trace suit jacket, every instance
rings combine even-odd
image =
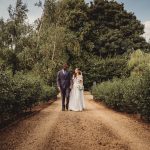
[[[71,84],[71,73],[68,71],[66,71],[65,75],[62,69],[61,72],[60,70],[57,74],[57,86],[61,88],[61,89],[65,89],[70,88]]]

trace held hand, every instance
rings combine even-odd
[[[72,89],[70,86],[69,90],[71,91]]]
[[[80,83],[83,83],[83,80],[80,80]]]
[[[60,87],[58,87],[59,93],[61,91]]]
[[[69,90],[71,91],[73,87],[73,85],[70,85]]]

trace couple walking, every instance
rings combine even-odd
[[[84,97],[84,92],[83,79],[82,72],[78,69],[80,68],[76,68],[72,77],[71,74],[68,70],[68,65],[66,64],[64,64],[63,69],[58,72],[57,75],[57,84],[59,91],[60,89],[62,100],[62,111],[68,110],[75,111],[81,111],[85,108]]]

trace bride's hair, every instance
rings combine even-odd
[[[75,68],[78,69],[79,73],[78,71],[79,75],[82,75],[82,73],[80,69],[79,68]],[[76,78],[77,77],[77,73],[74,71],[73,77]]]

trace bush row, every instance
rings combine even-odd
[[[13,77],[9,73],[1,72],[0,75],[0,119],[0,123],[1,123],[5,120],[11,119],[13,117],[17,114],[23,113],[25,111],[29,109],[31,110],[31,108],[39,102],[42,101],[47,101],[53,98],[56,98],[57,94],[57,92],[55,88],[53,87],[49,87],[49,86],[44,84],[40,79],[40,78],[29,75],[18,74]]]
[[[128,78],[118,79],[114,79],[111,81],[104,82],[93,87],[92,90],[92,94],[93,94],[95,99],[103,101],[106,105],[116,110],[122,111],[130,113],[136,113],[141,114],[141,116],[149,120],[150,120],[150,71],[146,71],[140,76],[132,76]]]

